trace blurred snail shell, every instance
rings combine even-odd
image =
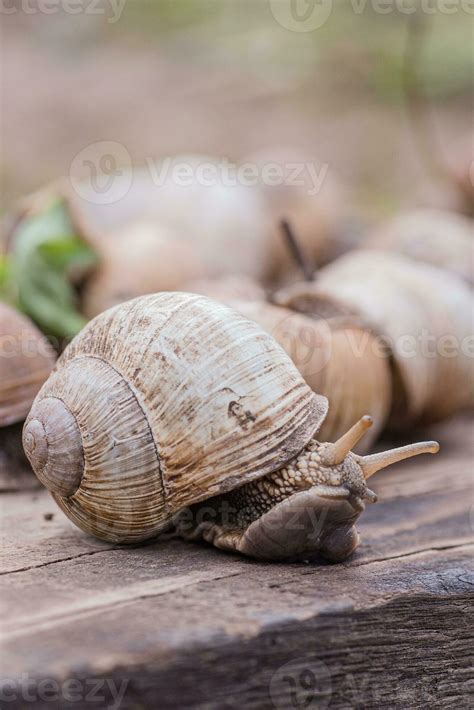
[[[387,355],[376,335],[354,318],[343,317],[331,320],[315,319],[265,302],[227,301],[248,319],[253,320],[274,337],[291,358],[305,380],[314,392],[324,395],[329,400],[329,411],[318,433],[319,441],[334,441],[343,435],[355,421],[359,420],[366,412],[371,412],[374,424],[360,443],[357,452],[362,453],[368,451],[384,427],[390,410],[391,392],[390,369]]]
[[[275,146],[250,155],[242,162],[257,167],[260,178],[260,187],[269,217],[269,228],[271,236],[268,249],[268,265],[267,280],[272,283],[293,280],[296,270],[293,259],[281,237],[279,223],[283,216],[292,224],[304,251],[312,263],[325,264],[356,245],[356,237],[345,228],[346,216],[341,207],[349,202],[346,192],[328,164],[316,159],[300,148],[289,146]]]
[[[306,312],[319,313],[320,298],[325,311],[331,302],[334,313],[348,309],[358,314],[383,337],[392,354],[392,423],[405,424],[416,421],[436,421],[474,403],[473,358],[469,353],[468,340],[472,336],[473,295],[469,287],[454,275],[428,264],[418,263],[397,254],[379,251],[360,250],[346,255],[318,272],[318,281],[312,284],[300,283],[282,290],[274,296],[277,303],[298,309],[301,305]],[[456,350],[446,356],[441,349],[450,346]]]
[[[362,458],[349,452],[371,424],[369,416],[357,422],[336,444],[320,444],[311,438],[327,412],[327,399],[312,392],[280,346],[256,324],[223,305],[195,294],[166,293],[143,297],[107,311],[90,323],[62,354],[55,371],[37,397],[24,428],[24,448],[37,475],[72,521],[84,530],[110,541],[135,542],[152,537],[173,523],[185,539],[204,539],[219,547],[266,559],[287,558],[317,551],[331,559],[344,559],[359,543],[354,523],[364,508],[364,501],[377,498],[367,487],[365,479],[386,465],[418,453],[438,451],[438,444],[430,442]],[[295,534],[289,522],[296,515],[305,527]],[[310,512],[320,515],[320,532],[316,535]]]
[[[266,301],[266,291],[258,281],[242,274],[238,275],[225,276],[220,278],[213,278],[199,279],[188,282],[184,290],[190,292],[206,296],[227,305],[231,305],[233,301]]]
[[[68,203],[75,222],[94,246],[102,263],[85,285],[83,296],[86,315],[93,317],[107,308],[135,297],[159,291],[184,289],[189,280],[228,275],[239,272],[257,279],[266,274],[270,239],[268,215],[262,195],[257,186],[247,187],[238,183],[227,185],[222,178],[219,160],[211,156],[183,155],[165,160],[154,168],[125,171],[114,179],[110,187],[110,204],[98,204],[94,185],[87,182],[77,183],[75,192],[68,192]],[[185,168],[188,175],[182,185],[175,176],[175,171]],[[112,199],[115,193],[126,193],[118,200]]]
[[[24,420],[30,408],[35,397],[53,369],[56,358],[55,352],[47,340],[29,319],[4,303],[0,302],[0,426],[3,427]]]
[[[376,228],[364,246],[369,249],[379,249],[395,251],[417,260],[435,265],[453,272],[474,286],[474,228],[473,221],[467,217],[447,210],[419,209],[399,215]]]
[[[170,229],[151,221],[140,221],[103,235],[99,250],[101,256],[99,266],[89,278],[82,297],[82,310],[88,318],[92,318],[111,307],[139,296],[153,293],[158,285],[160,290],[169,291],[175,290],[191,278],[195,278],[206,270],[200,261],[194,246],[185,240],[176,240]]]

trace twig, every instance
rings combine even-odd
[[[310,282],[314,281],[316,269],[315,265],[310,263],[310,261],[304,253],[302,248],[290,224],[287,219],[282,219],[280,222],[280,226],[288,248],[294,259],[297,265],[300,269],[304,277],[305,281]]]

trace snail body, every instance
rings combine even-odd
[[[335,444],[319,444],[312,439],[328,411],[327,398],[312,392],[282,348],[256,324],[228,308],[198,295],[179,293],[164,293],[137,299],[107,311],[92,321],[65,350],[54,372],[38,394],[23,430],[24,449],[37,475],[69,518],[84,530],[106,540],[128,543],[150,539],[173,524],[184,538],[202,537],[220,547],[267,559],[292,557],[318,550],[331,559],[340,559],[351,553],[358,541],[353,525],[367,500],[375,499],[364,480],[384,465],[417,453],[438,450],[433,442],[365,458],[349,452],[371,422],[365,417]],[[331,509],[315,539],[313,527],[295,544],[287,527],[281,530],[278,545],[268,537],[268,524],[274,522],[275,512],[287,514],[303,491],[306,507],[308,491],[315,511]],[[231,507],[231,518],[222,518],[223,507]]]

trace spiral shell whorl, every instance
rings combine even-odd
[[[35,402],[25,425],[23,433],[23,444],[25,452],[37,476],[44,486],[53,493],[69,497],[73,495],[80,486],[84,470],[84,459],[81,434],[74,416],[64,403],[57,398],[49,397]]]

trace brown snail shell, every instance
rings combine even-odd
[[[379,249],[395,251],[417,260],[435,265],[453,272],[474,286],[474,234],[473,221],[467,217],[447,210],[419,209],[401,214],[376,228],[363,247],[370,249]]]
[[[103,539],[124,542],[144,541],[165,528],[178,510],[227,491],[281,467],[307,444],[325,417],[328,401],[310,390],[284,351],[260,327],[228,308],[198,295],[179,293],[164,293],[136,299],[107,311],[89,323],[63,353],[53,374],[37,396],[24,429],[24,447],[35,471],[61,507],[79,527]]]
[[[358,445],[358,454],[369,450],[385,425],[390,410],[391,394],[390,368],[386,353],[375,335],[354,318],[342,317],[329,320],[317,319],[264,302],[242,302],[235,302],[231,305],[246,317],[257,322],[265,330],[270,333],[289,355],[312,390],[325,396],[329,402],[328,414],[318,434],[319,441],[334,441],[340,438],[353,422],[361,419],[366,412],[371,412],[374,425]]]
[[[278,303],[290,306],[303,303],[307,312],[318,314],[320,298],[326,311],[330,302],[333,311],[349,309],[356,312],[381,335],[392,352],[392,423],[403,425],[415,422],[436,421],[474,403],[473,366],[468,344],[472,331],[473,295],[468,286],[454,275],[428,264],[417,263],[401,255],[379,251],[360,250],[344,256],[318,273],[318,280],[313,284],[297,284],[279,292],[275,297]],[[455,355],[444,356],[442,350],[446,345],[446,338],[454,341]]]
[[[29,319],[4,303],[0,302],[0,428],[24,420],[35,397],[53,369],[56,358],[55,352],[47,340]]]

